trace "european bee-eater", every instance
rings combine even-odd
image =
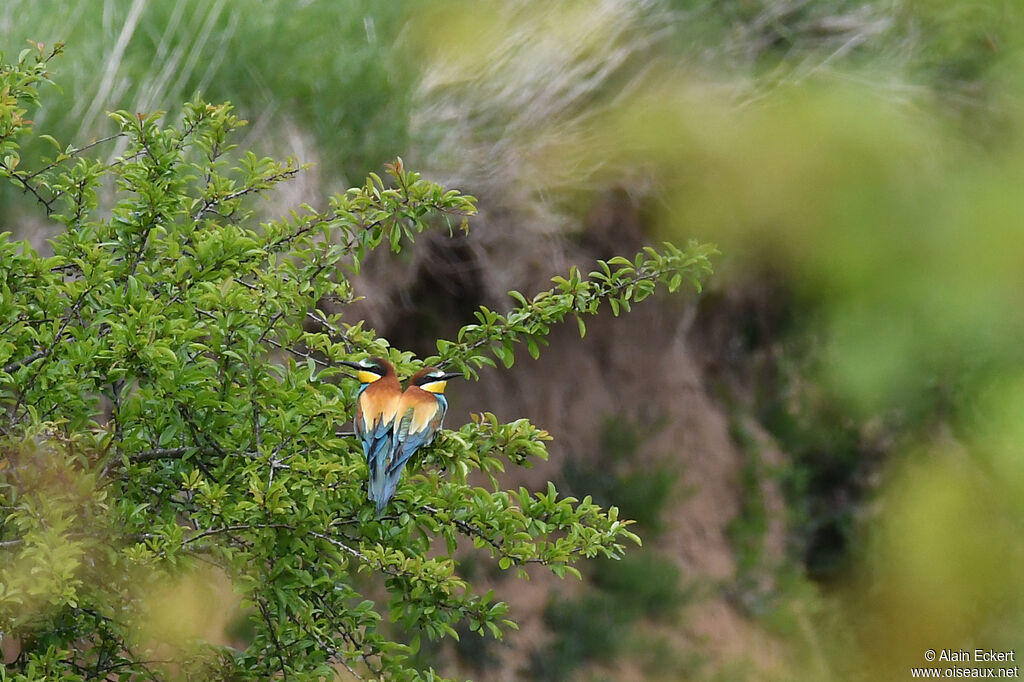
[[[384,475],[370,482],[379,486],[372,494],[376,502],[379,515],[395,493],[404,466],[418,449],[431,443],[440,429],[448,406],[444,392],[449,379],[463,376],[458,373],[446,373],[436,368],[428,367],[417,372],[409,381],[409,385],[402,395],[397,407],[394,429],[394,443],[391,457],[384,468]]]
[[[357,399],[356,413],[353,422],[356,435],[361,439],[369,470],[368,498],[374,500],[375,493],[381,486],[375,484],[375,479],[384,477],[385,463],[390,460],[395,445],[394,436],[395,419],[402,392],[394,367],[386,359],[375,357],[357,362],[345,361],[340,363],[355,369],[355,376],[361,383]],[[378,501],[378,509],[383,507]]]

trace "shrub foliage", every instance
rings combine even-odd
[[[616,315],[663,285],[670,291],[709,272],[708,245],[672,246],[598,264],[594,272],[554,278],[552,288],[529,298],[515,292],[505,314],[481,308],[455,339],[437,341],[437,355],[420,359],[395,347],[343,311],[356,298],[348,277],[374,248],[402,249],[439,220],[462,222],[475,210],[473,198],[428,182],[396,161],[380,176],[331,199],[326,210],[299,207],[285,219],[259,223],[253,208],[255,197],[302,171],[300,166],[234,150],[231,134],[243,123],[228,106],[192,101],[177,124],[165,125],[160,114],[112,113],[118,132],[80,147],[55,146],[54,158],[21,162],[21,142],[33,133],[28,114],[59,50],[39,47],[0,67],[0,175],[34,197],[48,224],[58,229],[47,257],[5,233],[0,236],[0,622],[8,660],[0,679],[321,679],[347,671],[356,678],[439,679],[411,662],[418,632],[433,638],[457,637],[456,628],[498,638],[515,625],[504,602],[459,577],[459,547],[475,546],[508,571],[539,564],[563,576],[580,557],[618,557],[636,536],[614,508],[544,490],[504,489],[497,477],[509,465],[526,467],[545,454],[546,432],[523,420],[503,424],[486,412],[449,432],[413,461],[387,513],[378,520],[365,492],[366,466],[359,444],[344,432],[358,387],[339,367],[339,361],[381,354],[405,377],[427,363],[458,370],[473,379],[483,365],[512,364],[517,342],[536,356],[551,326],[572,315],[580,323],[606,303]],[[113,144],[120,151],[112,162],[90,155]]]

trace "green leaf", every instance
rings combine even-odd
[[[46,134],[41,134],[36,137],[41,140],[48,142],[54,146],[59,152],[62,148],[55,138],[50,135]]]
[[[538,359],[539,355],[539,347],[536,340],[532,337],[526,337],[528,351],[530,355],[534,360]]]

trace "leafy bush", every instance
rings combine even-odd
[[[647,249],[632,260],[613,258],[586,276],[575,270],[531,298],[512,292],[515,303],[505,314],[482,308],[453,340],[437,340],[437,355],[416,359],[344,315],[323,313],[323,301],[343,310],[356,296],[347,277],[374,248],[402,249],[437,216],[462,222],[474,209],[474,199],[424,180],[397,161],[358,187],[332,198],[326,211],[298,208],[288,218],[258,224],[251,199],[299,173],[302,167],[233,150],[232,135],[243,124],[228,106],[189,102],[179,123],[165,126],[159,114],[113,113],[120,132],[82,147],[57,146],[53,159],[21,159],[21,143],[33,133],[28,113],[59,49],[22,52],[16,63],[0,66],[0,175],[33,197],[48,221],[62,227],[46,257],[0,234],[0,451],[0,631],[16,653],[2,674],[6,679],[329,678],[343,667],[359,678],[438,679],[433,670],[415,665],[395,629],[457,639],[457,627],[499,638],[515,623],[493,593],[479,594],[460,574],[454,555],[463,542],[487,550],[502,571],[540,563],[562,577],[580,557],[621,557],[625,543],[640,541],[614,508],[558,494],[553,483],[540,491],[503,489],[497,477],[508,464],[527,467],[546,454],[547,433],[522,419],[505,425],[488,413],[440,436],[435,445],[412,462],[387,514],[378,519],[364,494],[366,470],[360,446],[339,429],[350,418],[357,387],[338,366],[342,360],[381,354],[405,377],[426,363],[451,368],[473,379],[483,365],[512,364],[516,342],[536,357],[551,326],[572,315],[584,333],[584,318],[607,304],[616,315],[665,285],[670,291],[709,272],[709,245]],[[118,139],[125,151],[110,164],[89,158],[89,151]],[[485,487],[469,483],[472,473],[482,471]]]

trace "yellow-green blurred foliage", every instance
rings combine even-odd
[[[96,451],[84,444],[57,438],[40,428],[22,443],[21,447],[0,452],[0,498],[6,525],[21,535],[18,540],[5,542],[11,549],[9,559],[0,566],[0,627],[33,622],[44,617],[48,611],[66,603],[74,604],[78,593],[84,583],[103,574],[107,561],[104,539],[107,535],[104,515],[106,494],[96,490],[96,473],[87,473],[88,457]]]
[[[1020,94],[1024,85],[1024,3],[915,0],[883,8],[903,59],[836,63],[827,56],[756,87],[735,72],[710,72],[679,58],[654,58],[602,99],[588,93],[569,117],[563,102],[547,129],[533,131],[525,160],[544,202],[553,200],[550,189],[624,186],[658,206],[655,234],[679,242],[691,237],[718,242],[726,262],[719,273],[768,268],[783,273],[805,307],[795,312],[827,345],[821,381],[840,397],[853,419],[881,415],[926,415],[925,426],[896,439],[879,497],[864,511],[865,556],[855,557],[855,579],[827,599],[820,621],[834,624],[815,639],[825,657],[796,655],[789,676],[816,679],[824,667],[837,679],[905,679],[928,648],[1011,648],[1024,642],[1024,451],[1024,108]],[[428,53],[448,80],[485,78],[481,88],[500,95],[502,73],[528,61],[529,47],[565,43],[546,60],[553,73],[586,57],[589,40],[605,41],[604,22],[572,20],[575,4],[556,12],[541,10],[523,23],[503,9],[477,23],[502,27],[502,49],[491,52],[480,42],[488,31],[464,30],[459,41],[436,42]],[[795,653],[813,638],[792,636]],[[536,97],[549,93],[538,77]],[[818,661],[802,671],[800,660]]]
[[[868,668],[881,679],[912,666],[924,666],[923,653],[928,649],[985,649],[1008,650],[1019,646],[1024,605],[1019,568],[1024,557],[1019,510],[1020,489],[992,470],[977,465],[969,451],[937,447],[916,455],[891,475],[879,504],[878,517],[872,530],[876,543],[866,562],[861,584],[851,588],[845,608],[862,635],[863,648],[841,652],[847,669]]]
[[[200,665],[211,651],[201,643],[229,644],[227,631],[238,615],[239,599],[228,576],[214,566],[177,559],[172,570],[155,568],[155,554],[141,537],[126,562],[115,543],[116,531],[110,524],[110,481],[98,482],[111,432],[102,430],[81,433],[71,440],[42,424],[19,445],[0,452],[0,504],[5,520],[5,529],[18,539],[2,541],[10,557],[0,566],[0,640],[6,630],[30,633],[63,610],[79,610],[79,603],[93,603],[99,593],[108,611],[95,617],[127,617],[131,648],[151,653],[151,661],[175,661],[169,673],[181,673],[181,664]],[[12,639],[3,640],[7,659],[17,655],[18,644]]]
[[[218,646],[232,644],[228,635],[229,628],[238,616],[239,599],[228,576],[218,568],[201,564],[179,575],[153,576],[135,585],[146,585],[137,595],[139,608],[135,621],[137,628],[134,632],[136,646],[153,652],[155,658],[182,661],[181,651],[200,655],[199,646],[207,644]]]

